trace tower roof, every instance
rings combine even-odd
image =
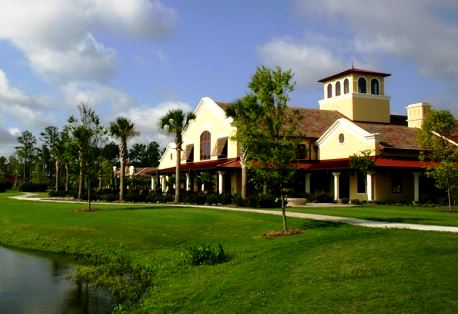
[[[354,67],[351,68],[344,71],[319,80],[318,82],[323,83],[332,79],[354,73],[365,74],[380,76],[387,77],[387,76],[391,76],[391,74],[387,73],[373,71],[369,70],[353,68]]]

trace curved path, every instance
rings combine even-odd
[[[416,224],[400,223],[395,223],[375,221],[353,218],[326,215],[302,213],[294,212],[286,212],[287,217],[331,222],[338,223],[343,223],[358,226],[374,228],[382,228],[405,229],[424,231],[449,232],[458,233],[458,227]],[[256,213],[280,216],[283,214],[279,211],[249,208],[220,206],[194,205],[159,204],[147,204],[150,206],[162,206],[207,208],[212,209]],[[21,200],[53,202],[70,203],[80,203],[73,200],[62,200],[47,198],[42,198],[34,197],[35,193],[26,193],[22,195],[11,197],[12,198]],[[126,205],[130,203],[107,203],[95,202],[92,204]]]

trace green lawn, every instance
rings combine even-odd
[[[53,252],[103,254],[124,243],[128,254],[141,264],[152,265],[154,269],[154,284],[138,306],[138,313],[327,313],[331,312],[352,313],[456,313],[458,309],[458,234],[397,230],[373,229],[345,225],[289,219],[290,226],[304,229],[303,234],[267,240],[262,235],[267,232],[281,229],[281,218],[275,216],[192,208],[133,206],[95,205],[99,210],[95,212],[76,211],[82,204],[59,204],[12,200],[7,198],[11,193],[2,193],[0,197],[0,242],[5,245]],[[222,244],[231,257],[229,263],[213,266],[185,266],[182,261],[182,250],[188,243],[201,243]]]
[[[331,207],[327,208],[315,207],[298,207],[288,208],[288,211],[294,211],[307,213],[339,216],[356,218],[379,221],[406,223],[454,226],[458,226],[458,208],[455,208],[454,211],[450,212],[447,207],[433,207],[411,206],[376,205],[357,205],[359,206],[343,207]]]

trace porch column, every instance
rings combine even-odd
[[[153,193],[156,189],[156,176],[152,176],[151,179],[151,191],[153,191]]]
[[[339,178],[341,173],[339,172],[333,172],[334,180],[334,200],[336,201],[340,199],[339,190]]]
[[[305,176],[305,193],[310,194],[311,188],[310,181],[311,173],[306,173]]]
[[[223,181],[225,172],[223,171],[218,171],[218,192],[219,194],[223,194],[224,189],[222,188],[224,188],[223,184],[224,180]]]
[[[420,200],[420,180],[421,172],[413,172],[414,180],[414,202],[419,202]]]
[[[186,191],[190,191],[191,189],[191,181],[190,174],[188,173],[186,173]]]
[[[161,189],[162,193],[165,193],[166,191],[166,177],[164,176],[160,176],[161,185]]]
[[[367,184],[366,188],[367,192],[367,200],[369,201],[373,201],[373,188],[372,190],[373,183],[372,185],[373,177],[374,173],[368,173],[367,176]]]

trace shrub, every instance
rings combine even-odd
[[[361,200],[357,199],[351,199],[351,204],[356,205],[360,205],[362,204]]]
[[[184,261],[188,264],[195,266],[207,264],[205,265],[211,265],[223,263],[228,260],[228,256],[225,253],[223,247],[219,243],[217,249],[208,244],[196,244],[192,245],[186,247],[183,255]]]
[[[234,204],[234,205],[242,207],[245,206],[245,201],[240,194],[234,194],[232,197],[232,204]]]
[[[4,182],[0,182],[0,193],[3,192],[7,191],[6,190],[6,184]]]
[[[211,205],[217,205],[219,202],[219,195],[217,194],[209,194],[206,199],[206,204]]]
[[[333,196],[329,193],[323,192],[316,192],[311,195],[312,199],[313,202],[322,203],[327,203],[334,202]]]
[[[46,183],[39,183],[23,182],[19,187],[19,191],[26,192],[41,192],[46,191],[48,187]]]
[[[263,208],[277,208],[281,207],[281,200],[277,198],[270,194],[259,194],[257,198],[257,206]],[[287,201],[285,198],[285,203],[287,203]]]
[[[342,204],[348,204],[349,203],[349,199],[347,198],[343,198],[340,200]]]

